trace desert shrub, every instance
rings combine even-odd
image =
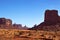
[[[14,34],[14,36],[19,36],[19,31],[16,31]]]
[[[21,35],[25,32],[22,31],[18,33],[20,34]]]
[[[53,37],[56,38],[55,34]]]
[[[41,40],[39,38],[35,38],[35,40]]]
[[[28,36],[31,36],[33,34],[29,33],[28,32]]]
[[[19,36],[24,34],[24,32],[22,31],[17,31],[13,34],[16,36]]]
[[[39,35],[43,37],[44,37],[43,33],[42,35]]]

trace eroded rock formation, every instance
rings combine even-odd
[[[0,18],[0,28],[10,28],[8,27],[12,26],[12,20],[4,18]]]
[[[59,15],[58,17],[58,11],[56,10],[47,10],[46,9],[45,14],[44,22],[51,23],[58,23],[58,19]]]
[[[13,29],[16,29],[25,30],[29,28],[25,26],[23,28],[22,24],[13,24]]]
[[[45,11],[44,22],[43,22],[35,27],[34,27],[30,29],[42,30],[50,30],[55,31],[56,30],[60,30],[60,16],[58,15],[58,11],[56,10],[47,10]]]
[[[25,27],[24,27],[20,24],[12,24],[12,20],[4,18],[0,18],[0,28],[3,29],[3,28],[6,29],[23,29],[24,30],[29,28]]]

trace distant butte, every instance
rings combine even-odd
[[[12,20],[4,18],[0,18],[0,29],[17,29],[24,30],[28,29],[28,26],[27,28],[25,24],[24,28],[21,24],[12,24]]]
[[[34,27],[30,28],[26,27],[26,24],[24,27],[20,24],[12,24],[12,20],[4,18],[0,18],[0,29],[14,29],[27,30],[40,30],[53,31],[60,31],[60,16],[58,15],[58,11],[56,10],[46,10],[45,12],[44,21],[38,25],[34,25]]]
[[[56,10],[46,10],[45,13],[44,20],[45,21],[40,24],[29,29],[36,30],[41,30],[54,31],[59,31],[60,29],[60,16],[58,15],[58,11]]]

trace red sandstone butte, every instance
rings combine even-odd
[[[58,11],[56,10],[47,10],[46,9],[45,14],[44,22],[50,22],[57,23],[58,21],[58,16],[59,18],[58,13]]]
[[[58,11],[56,10],[46,10],[45,12],[44,21],[45,22],[43,22],[38,25],[31,28],[31,29],[35,29],[38,30],[36,29],[43,30],[60,30],[60,16],[58,15]]]

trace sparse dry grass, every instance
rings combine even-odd
[[[59,40],[60,38],[60,31],[55,32],[51,31],[44,31],[36,30],[38,31],[34,30],[25,30],[13,29],[0,29],[0,40],[40,40],[42,38],[54,39],[57,40],[58,39]]]

